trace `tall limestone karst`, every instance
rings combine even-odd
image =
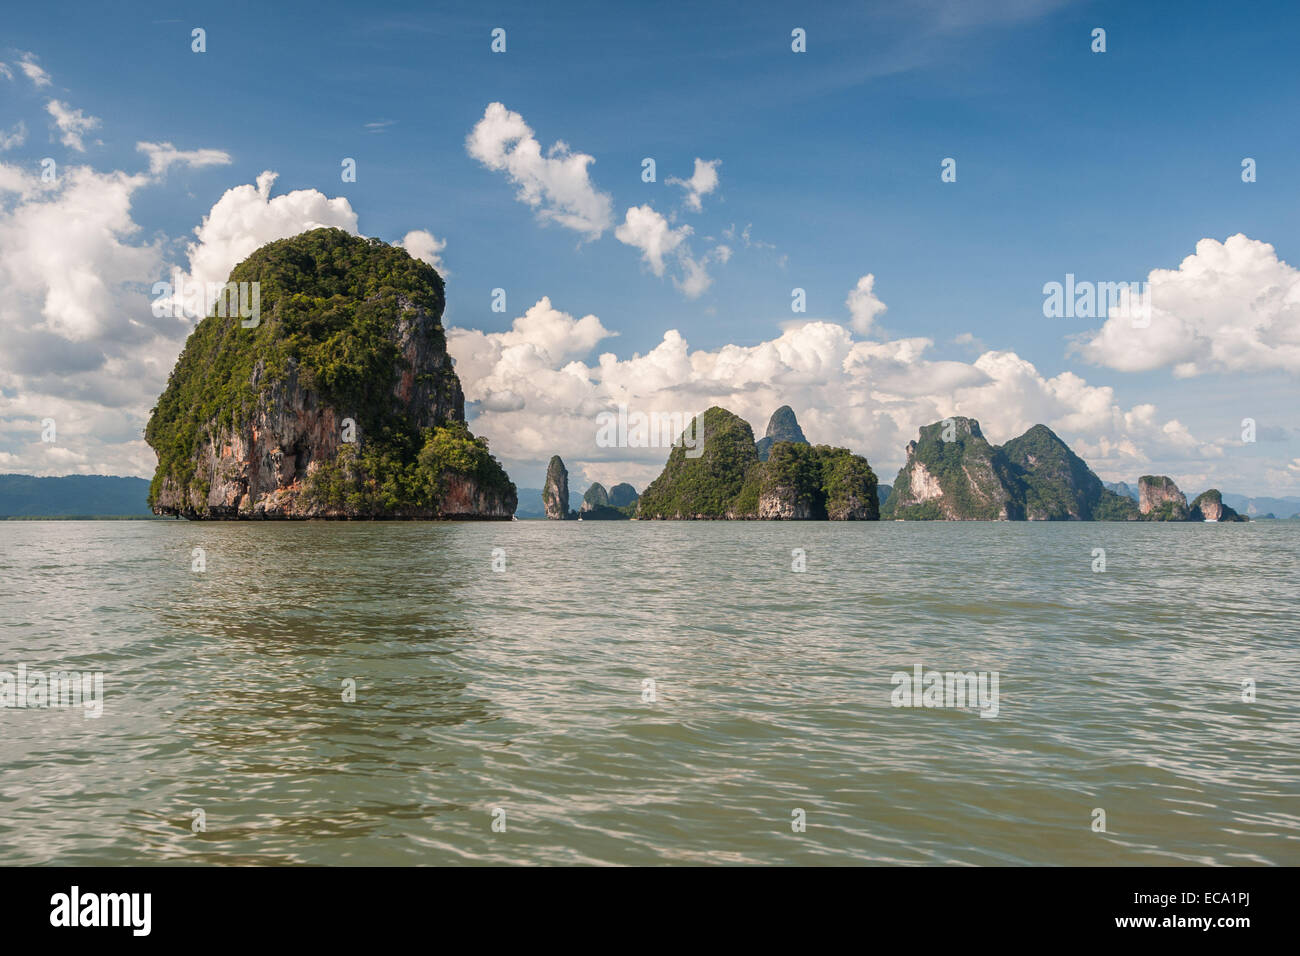
[[[516,489],[483,441],[473,436],[464,422],[464,396],[446,348],[443,326],[444,285],[436,270],[401,249],[325,227],[263,246],[234,268],[229,280],[259,290],[260,311],[247,319],[230,309],[215,309],[193,331],[148,422],[145,437],[160,459],[149,493],[153,512],[197,518],[510,518],[516,506]]]
[[[1145,520],[1154,521],[1184,521],[1189,519],[1190,515],[1185,496],[1178,488],[1173,479],[1166,476],[1157,476],[1147,475],[1139,478],[1139,510]]]
[[[546,518],[554,520],[563,520],[576,517],[569,506],[568,472],[562,460],[557,454],[550,459],[542,492],[543,502]]]
[[[782,441],[803,444],[809,444],[797,420],[794,410],[789,405],[783,405],[775,411],[769,420],[765,436],[756,443],[756,450],[760,461],[767,461],[773,445]]]

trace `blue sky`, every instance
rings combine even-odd
[[[42,158],[136,175],[149,166],[137,142],[222,151],[230,161],[208,166],[179,162],[130,193],[128,246],[155,245],[164,268],[184,266],[193,231],[227,191],[275,170],[274,196],[304,189],[346,200],[361,233],[393,241],[423,229],[445,242],[449,326],[486,333],[474,342],[485,384],[469,392],[472,412],[519,484],[538,484],[547,440],[518,436],[555,427],[554,447],[587,479],[644,481],[663,451],[595,449],[569,439],[559,411],[512,387],[494,339],[543,297],[567,317],[594,315],[609,333],[578,359],[594,369],[600,352],[646,356],[671,328],[709,356],[728,346],[756,349],[809,319],[846,325],[846,295],[868,273],[886,309],[857,340],[885,343],[928,338],[924,364],[849,415],[829,407],[905,372],[892,366],[818,392],[815,363],[778,373],[810,436],[865,452],[888,482],[915,427],[946,414],[975,412],[995,440],[1012,437],[1012,425],[1046,419],[1107,478],[1162,471],[1191,484],[1250,493],[1294,493],[1300,482],[1296,425],[1295,300],[1284,295],[1259,353],[1175,374],[1174,362],[1133,371],[1077,349],[1106,319],[1045,319],[1042,285],[1070,274],[1098,281],[1145,281],[1152,269],[1175,269],[1205,239],[1270,243],[1280,264],[1263,269],[1247,249],[1236,285],[1207,275],[1204,294],[1252,295],[1250,282],[1287,286],[1300,255],[1296,224],[1297,10],[1290,4],[1004,3],[682,5],[598,4],[193,4],[22,6],[7,11],[0,58],[15,76],[0,80],[0,131],[24,124],[25,141],[0,153],[0,161],[32,173]],[[11,362],[0,384],[0,470],[59,473],[108,467],[147,474],[139,396],[84,392],[78,399],[108,412],[62,411],[86,425],[82,450],[48,461],[32,441],[43,393],[58,397],[51,372]],[[493,102],[520,116],[545,150],[557,141],[588,157],[591,191],[610,198],[613,217],[597,238],[540,218],[504,174],[469,155],[465,140]],[[993,391],[962,393],[981,354],[1012,352],[1046,382],[1068,372],[1109,393],[1107,409],[1072,415],[1059,380],[1051,402]],[[683,294],[672,255],[662,275],[615,231],[629,208],[646,205],[680,229],[696,262],[725,245],[730,258],[705,261],[710,286],[697,296]],[[712,391],[690,382],[689,395],[724,395],[759,431],[784,392],[712,381]],[[718,184],[693,211],[669,177],[690,178],[696,158],[717,162]],[[52,98],[101,121],[69,148],[47,105]],[[1177,318],[1213,338],[1235,334],[1188,292]],[[172,361],[180,342],[168,331],[154,342],[142,383]],[[527,407],[482,411],[474,397],[508,391]],[[8,321],[17,323],[25,295],[48,324],[49,297],[21,289]],[[1249,415],[1275,440],[1242,445],[1240,420]],[[95,360],[81,348],[94,336],[78,335],[67,378]],[[558,373],[574,350],[536,340]],[[340,181],[341,158],[357,159],[357,182]],[[23,75],[24,57],[49,75],[45,86]],[[807,290],[807,313],[791,313],[792,288]],[[957,182],[939,181],[944,157],[957,159]],[[807,30],[807,53],[791,52],[792,28]],[[642,158],[656,159],[658,182],[641,182]],[[207,53],[191,52],[192,28],[206,29]],[[1257,182],[1241,182],[1242,157],[1256,159]],[[507,289],[507,311],[490,311],[492,289]],[[1106,29],[1106,53],[1091,52],[1093,27]],[[489,50],[495,27],[506,29],[506,53]],[[672,388],[633,397],[652,404]]]

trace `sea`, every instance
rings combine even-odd
[[[1299,865],[1300,851],[1300,522],[1225,524],[892,522],[195,522],[161,520],[0,522],[0,865],[296,864]]]

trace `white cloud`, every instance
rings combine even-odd
[[[888,307],[874,294],[874,274],[868,273],[860,278],[855,288],[849,292],[846,303],[851,315],[851,328],[861,335],[868,335],[877,316],[884,313]]]
[[[0,151],[6,151],[10,149],[21,145],[25,142],[27,134],[27,129],[25,123],[20,119],[9,133],[0,128]]]
[[[118,173],[101,174],[86,167],[66,167],[56,183],[44,184],[36,177],[12,166],[4,167],[4,181],[21,195],[17,203],[0,211],[0,281],[6,294],[0,298],[0,313],[7,326],[41,330],[78,343],[127,329],[116,289],[125,283],[146,281],[161,259],[157,247],[131,245],[127,240],[139,230],[129,214],[134,193],[148,182],[147,176]]]
[[[440,257],[447,244],[446,240],[440,240],[427,230],[411,230],[396,244],[406,249],[409,254],[416,258],[424,261],[434,268],[444,279],[450,275]]]
[[[692,177],[686,180],[670,176],[666,181],[667,184],[680,186],[686,189],[685,204],[696,213],[702,209],[701,197],[714,191],[720,182],[717,169],[722,160],[705,161],[697,157],[694,161],[694,171]]]
[[[30,79],[37,88],[41,88],[51,85],[51,79],[48,73],[37,64],[35,55],[26,52],[20,59],[19,65],[24,74]]]
[[[680,280],[674,277],[673,282],[688,299],[695,299],[704,293],[712,284],[712,279],[706,270],[707,257],[701,260],[696,260],[684,254],[678,257],[684,274]]]
[[[666,218],[647,204],[627,209],[624,222],[615,229],[615,236],[618,240],[639,250],[645,262],[656,276],[663,277],[669,261],[675,262],[680,274],[672,276],[673,283],[687,298],[696,299],[706,291],[713,281],[706,268],[710,262],[726,263],[732,256],[731,247],[720,244],[697,259],[693,255],[687,240],[694,232],[688,224],[673,228]]]
[[[150,181],[144,174],[102,173],[79,166],[63,167],[56,183],[42,183],[38,176],[0,163],[0,309],[0,446],[6,469],[37,474],[93,473],[148,474],[155,459],[140,439],[145,417],[160,390],[189,329],[173,321],[152,318],[145,289],[165,267],[162,243],[142,239],[130,211],[136,193]],[[53,446],[40,442],[41,421],[53,417],[57,427],[57,441]]]
[[[161,143],[139,142],[136,149],[149,157],[150,173],[154,175],[164,174],[172,165],[178,164],[195,168],[219,165],[229,165],[232,161],[231,155],[223,150],[207,148],[189,151],[178,150],[170,143]]]
[[[82,137],[84,133],[99,126],[101,122],[98,118],[84,114],[82,110],[72,108],[62,101],[54,99],[47,102],[47,111],[51,115],[62,134],[61,141],[64,145],[83,153],[85,149]]]
[[[647,204],[629,208],[625,215],[625,221],[615,229],[615,237],[621,242],[639,249],[644,259],[656,276],[663,277],[665,269],[664,257],[675,251],[693,231],[687,224],[673,229],[664,217]]]
[[[0,62],[0,76],[8,80],[13,80],[14,76],[12,70],[7,64]]]
[[[490,169],[504,172],[518,188],[517,198],[535,209],[542,220],[555,222],[595,240],[613,225],[612,198],[595,188],[588,175],[588,166],[595,161],[591,155],[571,152],[567,144],[559,140],[543,155],[541,144],[520,114],[509,110],[500,102],[492,102],[465,141],[468,154]]]
[[[1134,328],[1134,319],[1114,314],[1100,328],[1082,336],[1074,348],[1090,362],[1123,371],[1135,372],[1170,367],[1178,378],[1216,372],[1300,371],[1300,272],[1278,257],[1272,245],[1237,234],[1222,243],[1208,237],[1197,242],[1195,254],[1185,258],[1176,270],[1155,269],[1148,276],[1151,306],[1150,327]]]

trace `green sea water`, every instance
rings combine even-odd
[[[87,719],[84,708],[0,708],[0,864],[1176,864],[1300,864],[1300,529],[1290,524],[796,523],[519,522],[499,523],[229,523],[60,521],[0,523],[0,670],[103,672],[103,716]],[[998,674],[997,717],[969,707],[895,707],[892,675],[917,668]]]

